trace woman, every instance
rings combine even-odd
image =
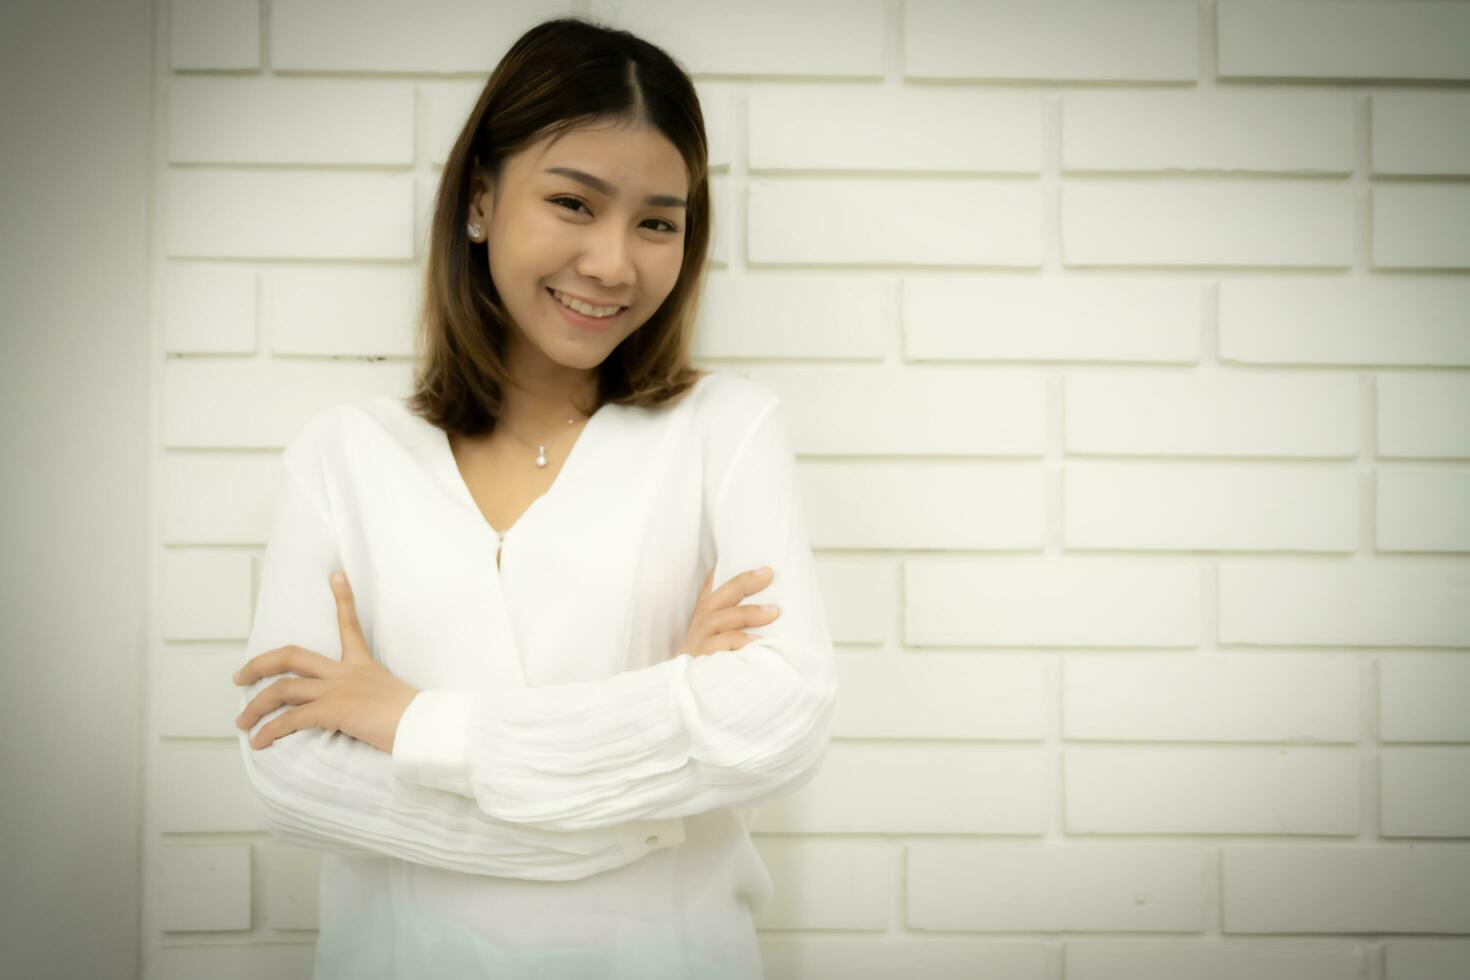
[[[345,403],[310,420],[282,453],[285,474],[242,671],[241,751],[266,824],[280,838],[322,851],[316,978],[441,977],[760,978],[754,916],[774,887],[747,833],[754,807],[808,784],[825,758],[836,694],[834,656],[797,495],[794,461],[778,397],[740,375],[696,372],[685,362],[711,233],[704,129],[691,81],[665,53],[628,33],[562,18],[531,28],[497,66],[446,162],[434,212],[413,396]]]

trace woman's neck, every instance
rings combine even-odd
[[[562,372],[556,376],[533,378],[517,377],[516,384],[507,385],[503,391],[502,418],[516,431],[531,434],[545,434],[566,427],[568,418],[580,420],[588,416],[582,409],[595,404],[597,393],[597,378],[595,374],[580,377]]]

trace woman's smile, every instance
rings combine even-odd
[[[558,299],[551,287],[546,287],[545,291],[550,301],[560,312],[567,321],[578,328],[592,332],[601,332],[620,322],[630,308],[623,307],[613,314],[602,317],[593,317],[574,310]]]

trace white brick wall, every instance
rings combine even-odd
[[[498,56],[530,23],[565,12],[587,12],[664,44],[695,76],[709,125],[717,230],[696,359],[768,382],[787,402],[844,692],[828,764],[812,785],[762,812],[755,837],[778,888],[758,919],[770,978],[1436,980],[1470,975],[1470,96],[1470,0],[582,0],[578,2],[173,0],[159,7],[154,280],[160,351],[158,651],[152,663],[145,976],[309,977],[318,856],[272,840],[256,822],[233,748],[231,665],[244,649],[279,449],[306,415],[347,399],[407,391],[414,293],[429,205],[448,145]]]

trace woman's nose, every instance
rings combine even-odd
[[[631,280],[631,254],[623,230],[610,223],[606,227],[596,232],[584,253],[581,271],[589,277],[600,281],[607,289],[612,290],[624,285]]]

